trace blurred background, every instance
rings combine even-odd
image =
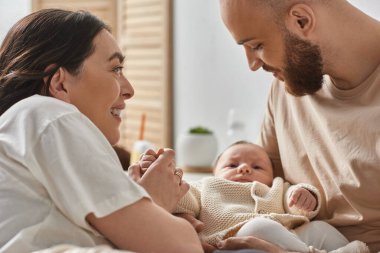
[[[0,0],[0,41],[2,41],[7,31],[17,20],[35,10],[51,7],[60,7],[70,9],[86,9],[110,23],[126,57],[126,74],[136,91],[135,98],[127,102],[127,109],[124,116],[125,120],[121,129],[122,137],[120,144],[130,150],[137,139],[142,138],[157,146],[176,147],[178,137],[190,128],[197,126],[206,127],[214,133],[218,142],[218,151],[222,150],[234,138],[242,138],[253,141],[257,138],[264,113],[272,75],[261,70],[256,73],[250,73],[243,49],[235,43],[222,23],[219,12],[219,0],[68,0],[64,1],[50,0]],[[380,20],[380,0],[348,0],[354,5],[376,19]],[[143,137],[140,137],[141,119],[143,113],[146,117]]]

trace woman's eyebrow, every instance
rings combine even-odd
[[[109,57],[108,61],[112,61],[114,58],[118,58],[120,62],[120,63],[124,63],[123,62],[125,58],[126,57],[119,52],[116,52],[114,53]]]

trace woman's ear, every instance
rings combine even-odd
[[[68,93],[64,85],[66,74],[65,70],[61,67],[57,69],[57,70],[52,76],[50,82],[49,88],[49,92],[51,96],[63,101],[68,102],[70,102]]]
[[[285,23],[288,30],[302,38],[307,39],[309,38],[315,27],[316,19],[314,11],[312,7],[306,4],[295,4],[289,9],[287,14]]]

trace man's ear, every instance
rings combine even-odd
[[[315,27],[316,19],[315,14],[313,8],[306,4],[294,4],[289,10],[286,16],[286,21],[285,21],[287,29],[291,32],[301,37],[301,38],[308,39],[311,33],[314,31]]]
[[[66,71],[61,67],[57,69],[57,70],[53,75],[50,80],[49,93],[54,97],[58,99],[66,102],[70,102],[68,93],[65,87],[65,85]]]

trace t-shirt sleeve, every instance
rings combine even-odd
[[[126,206],[134,203],[144,197],[149,197],[148,193],[125,174],[114,150],[105,137],[100,131],[89,119],[79,112],[74,112],[60,117],[53,121],[44,128],[29,155],[31,173],[43,184],[53,203],[66,217],[76,224],[86,229],[94,231],[85,220],[86,215],[93,212],[96,217],[102,217]]]

